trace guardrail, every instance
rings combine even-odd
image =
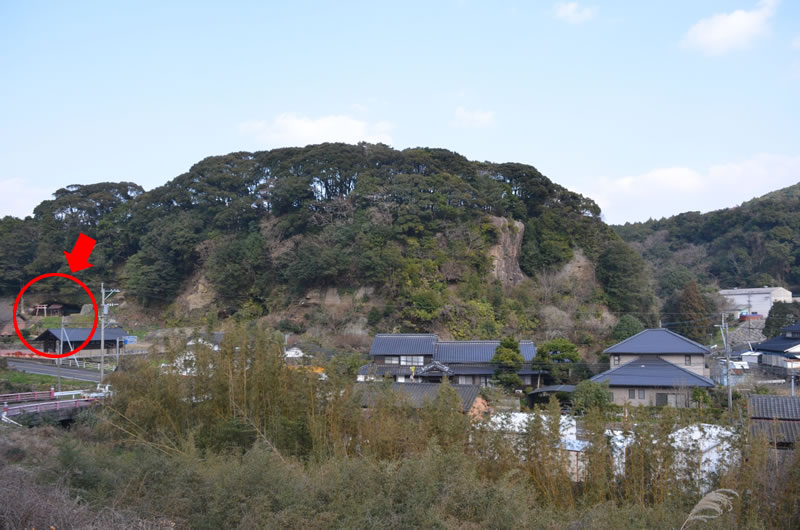
[[[27,413],[36,413],[65,410],[73,410],[79,408],[86,407],[100,400],[92,397],[41,403],[34,403],[9,407],[8,405],[4,405],[2,414],[7,417],[20,415]]]
[[[7,394],[0,395],[0,402],[10,402],[14,403],[18,402],[37,401],[52,399],[57,397],[52,387],[50,391],[42,391]]]
[[[95,391],[90,389],[88,390],[74,390],[68,391],[54,392],[54,398],[60,398],[68,396],[85,396]]]
[[[105,388],[93,389],[84,389],[55,392],[53,388],[48,391],[44,391],[26,392],[0,395],[0,402],[5,403],[17,403],[35,401],[57,400],[68,396],[73,398],[91,396],[97,394],[105,395],[110,394],[109,385],[106,385]]]
[[[37,359],[41,360],[42,358],[31,351],[20,348],[8,350],[0,349],[0,357],[18,358],[27,359]],[[80,358],[99,358],[103,353],[99,350],[82,350],[74,355],[66,357],[65,359]],[[132,355],[143,355],[149,353],[149,350],[143,349],[129,350],[120,350],[120,357]],[[116,351],[111,349],[107,349],[104,357],[116,357]]]

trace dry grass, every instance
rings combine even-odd
[[[722,516],[726,511],[729,512],[733,510],[735,498],[739,496],[737,492],[727,489],[718,489],[708,493],[697,503],[680,529],[682,530],[697,521],[705,522]]]

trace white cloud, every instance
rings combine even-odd
[[[587,21],[594,17],[596,13],[596,8],[582,7],[576,2],[559,2],[554,5],[553,10],[556,17],[571,24],[579,24]]]
[[[791,44],[794,49],[799,49],[800,51],[800,35],[798,35],[792,40],[792,44]]]
[[[270,122],[261,120],[244,122],[239,125],[240,131],[254,136],[261,143],[269,147],[305,146],[311,144],[331,142],[357,143],[363,141],[374,143],[378,142],[391,144],[392,140],[390,132],[394,127],[392,123],[385,121],[379,121],[372,123],[346,115],[332,115],[324,116],[315,119],[293,113],[281,113]]]
[[[0,180],[0,218],[9,215],[22,218],[32,214],[34,208],[41,202],[52,198],[52,194],[58,187],[46,188],[27,182],[20,178],[11,178],[9,179]]]
[[[735,206],[745,201],[800,182],[800,156],[761,154],[745,161],[715,164],[703,171],[686,167],[658,168],[640,175],[619,177],[602,177],[594,179],[587,185],[582,186],[581,192],[595,200],[601,207],[607,222],[614,224],[655,219],[689,211],[705,212]]]
[[[492,111],[479,110],[479,109],[470,110],[460,106],[455,109],[455,117],[451,124],[453,127],[460,128],[483,128],[491,126],[494,122],[495,118],[495,113]]]
[[[755,39],[769,31],[769,21],[775,13],[779,0],[761,0],[753,10],[738,10],[728,13],[719,13],[701,20],[691,27],[683,40],[683,44],[691,48],[697,49],[709,55],[719,55],[734,50],[748,47]]]

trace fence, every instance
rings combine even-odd
[[[10,402],[14,403],[32,401],[38,401],[56,398],[53,388],[49,391],[26,392],[10,394],[0,395],[0,402],[6,403]]]

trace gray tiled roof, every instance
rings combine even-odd
[[[748,413],[751,418],[766,419],[793,420],[800,420],[800,397],[764,395],[750,395],[748,398]]]
[[[566,392],[570,393],[575,391],[576,385],[567,385],[563,384],[561,385],[554,385],[541,387],[536,389],[529,393],[529,395],[534,394],[549,392]]]
[[[800,323],[795,323],[795,324],[782,328],[781,331],[788,332],[800,332]]]
[[[433,359],[446,363],[486,363],[490,362],[494,355],[496,349],[499,345],[501,341],[438,341]]]
[[[369,363],[360,367],[358,374],[363,375],[388,376],[398,376],[396,375],[411,376],[410,366],[388,365]],[[455,363],[451,364],[439,363],[444,365],[452,371],[452,375],[493,375],[495,372],[495,366],[487,363]],[[540,370],[532,369],[530,365],[524,365],[518,372],[519,375],[534,375],[547,372]],[[416,373],[419,374],[422,367],[416,367]]]
[[[393,383],[390,390],[405,397],[413,408],[422,408],[426,402],[433,402],[443,385],[436,383]],[[480,387],[476,385],[450,385],[457,393],[461,401],[463,411],[469,411],[480,394]],[[378,400],[382,387],[381,383],[358,383],[357,389],[363,391],[362,398],[362,406],[366,408],[374,407]]]
[[[446,363],[490,363],[496,349],[500,345],[500,340],[478,341],[440,341],[435,334],[377,334],[374,338],[370,351],[370,356],[401,355],[430,355],[436,360]],[[519,340],[520,352],[525,362],[531,362],[536,356],[535,344],[529,340]]]
[[[659,354],[707,354],[711,351],[704,346],[667,329],[660,328],[656,329],[647,329],[606,349],[603,353],[614,354],[638,354],[642,355]]]
[[[373,375],[378,377],[403,375],[404,376],[411,376],[411,371],[409,366],[386,365],[371,363],[363,366],[359,369],[359,375]]]
[[[800,344],[800,338],[777,337],[760,343],[754,348],[758,351],[761,351],[783,353],[790,349]]]
[[[447,366],[453,371],[453,375],[493,375],[495,371],[495,367],[492,365],[484,365],[476,364],[472,365],[468,364],[460,364],[456,363]]]
[[[65,342],[80,343],[85,341],[91,331],[91,328],[64,328],[63,337]],[[123,328],[110,328],[106,327],[104,334],[104,338],[105,342],[114,341],[118,338],[123,338],[126,334]],[[44,340],[47,338],[54,338],[61,341],[62,336],[62,332],[61,328],[49,328],[34,340],[39,341]],[[100,341],[101,335],[101,328],[98,326],[92,338],[93,341]],[[54,337],[49,337],[50,334]]]
[[[434,359],[446,363],[487,363],[491,361],[500,342],[497,340],[490,340],[486,341],[437,341]],[[524,340],[519,342],[520,352],[525,362],[530,362],[536,356],[536,349],[534,343],[529,340]]]
[[[370,356],[391,355],[433,355],[434,353],[437,336],[433,334],[377,334],[374,338],[370,351]]]
[[[642,357],[618,367],[599,374],[590,379],[594,382],[608,382],[610,386],[661,387],[675,388],[680,387],[715,387],[714,382],[707,378],[696,374],[660,358],[647,356]]]
[[[530,366],[524,366],[518,371],[518,375],[534,375],[548,373],[548,371],[546,370],[534,369]]]
[[[519,341],[520,352],[522,355],[525,362],[530,362],[535,358],[536,354],[536,348],[533,342],[534,341],[526,340]]]
[[[753,436],[764,434],[771,443],[780,443],[793,444],[800,441],[800,421],[784,421],[762,420],[750,420],[750,431]]]

